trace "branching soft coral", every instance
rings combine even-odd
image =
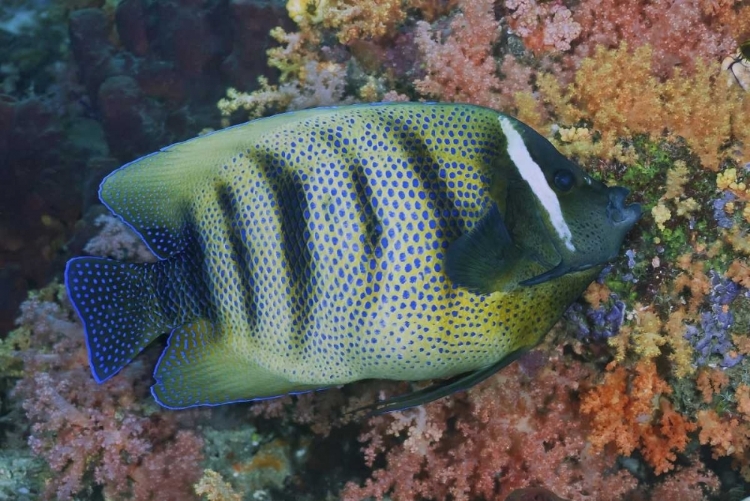
[[[584,395],[580,410],[591,417],[594,428],[589,437],[594,449],[600,451],[611,443],[620,454],[629,455],[636,449],[640,449],[648,463],[660,474],[672,469],[677,453],[684,450],[688,442],[688,434],[697,427],[674,410],[670,401],[665,397],[671,393],[671,387],[657,375],[655,363],[642,359],[635,365],[635,374],[631,375],[624,367],[618,366],[606,374],[603,383]]]
[[[731,457],[734,467],[739,469],[745,480],[750,482],[750,387],[743,383],[737,386],[734,393],[734,409],[729,409],[721,414],[712,408],[700,410],[697,414],[697,423],[700,430],[699,435],[700,443],[711,447],[713,458]],[[727,397],[723,395],[712,395],[730,384],[726,374],[708,370],[701,374],[705,374],[703,383],[704,399],[710,397],[713,402]]]
[[[705,272],[705,265],[704,261],[694,260],[692,254],[686,254],[679,257],[676,264],[679,268],[683,270],[675,279],[672,287],[675,294],[679,294],[686,290],[690,291],[690,298],[689,305],[691,312],[695,312],[703,302],[704,298],[711,290],[711,285],[708,277]]]
[[[219,101],[218,106],[223,115],[229,115],[240,109],[246,110],[251,118],[256,118],[260,116],[270,108],[276,108],[284,110],[297,110],[320,106],[326,106],[351,103],[351,99],[343,99],[345,83],[345,67],[335,63],[321,63],[313,61],[308,61],[300,72],[302,78],[291,83],[285,83],[277,86],[270,85],[262,76],[259,80],[261,88],[250,93],[240,92],[234,89],[228,89],[226,98]]]
[[[739,469],[746,481],[750,481],[750,458],[747,457],[750,450],[750,423],[745,416],[740,416],[727,413],[720,415],[713,409],[697,411],[697,422],[700,429],[699,438],[701,444],[710,446],[714,459],[727,456],[732,458],[734,466]]]
[[[344,97],[346,82],[346,65],[324,59],[321,54],[320,35],[314,25],[322,23],[333,6],[328,2],[300,1],[289,2],[287,6],[293,19],[298,23],[300,31],[289,33],[279,26],[271,30],[271,36],[282,45],[268,49],[268,64],[280,71],[279,84],[272,84],[264,77],[258,77],[258,89],[251,92],[241,92],[232,88],[227,89],[227,97],[218,101],[217,106],[223,115],[228,116],[240,109],[246,110],[251,119],[262,116],[269,110],[297,110],[320,106],[327,106],[352,103],[353,99]]]
[[[704,403],[711,404],[715,395],[724,389],[729,383],[729,378],[723,370],[712,368],[705,368],[699,372],[696,381],[696,385],[702,396]]]
[[[581,26],[574,20],[570,10],[560,2],[538,2],[534,0],[505,0],[505,7],[511,11],[508,18],[511,29],[522,38],[526,47],[536,52],[545,50],[566,51],[570,49],[570,44],[581,34]]]
[[[450,33],[444,41],[440,33],[432,30],[429,24],[422,21],[417,24],[416,42],[423,54],[426,76],[422,79],[415,82],[416,89],[422,94],[445,101],[465,102],[498,108],[505,104],[500,95],[502,84],[498,77],[495,60],[492,56],[492,48],[499,35],[499,23],[495,20],[492,0],[462,0],[460,4],[461,12],[454,16],[450,25]]]
[[[365,454],[369,464],[384,456],[387,467],[374,472],[371,479],[362,487],[349,484],[342,495],[345,500],[352,501],[374,496],[380,499],[388,493],[397,501],[429,498],[438,500],[503,499],[514,489],[529,486],[544,486],[562,497],[573,500],[618,500],[635,486],[636,480],[626,471],[604,473],[614,465],[615,455],[607,453],[595,455],[588,452],[583,421],[578,413],[578,386],[591,375],[581,364],[544,360],[545,355],[535,351],[488,382],[464,394],[441,400],[423,407],[374,418],[370,421],[371,429],[361,436],[366,443]],[[526,375],[525,370],[536,374],[532,377]]]
[[[678,70],[663,81],[656,77],[652,61],[653,48],[641,45],[632,51],[625,43],[615,50],[598,47],[592,56],[583,60],[575,75],[574,82],[565,90],[550,78],[538,77],[542,102],[549,104],[553,109],[553,115],[568,125],[582,120],[591,121],[594,129],[600,132],[602,147],[596,152],[612,158],[623,154],[617,146],[618,139],[644,133],[658,138],[665,130],[685,138],[690,146],[700,157],[705,168],[718,170],[722,147],[733,139],[743,142],[750,138],[750,132],[745,125],[749,121],[741,111],[747,109],[750,97],[720,81],[718,65],[695,61],[695,74],[689,75]]]
[[[41,295],[47,299],[31,299],[24,304],[19,322],[30,331],[31,346],[20,354],[24,362],[24,376],[15,389],[33,426],[29,442],[32,450],[46,460],[52,473],[47,483],[46,497],[61,500],[71,499],[90,490],[91,483],[101,485],[106,496],[111,499],[126,497],[136,500],[178,500],[191,499],[191,484],[199,478],[202,440],[190,431],[179,431],[177,414],[154,412],[145,405],[150,397],[145,383],[148,377],[143,364],[136,361],[116,377],[99,386],[90,375],[83,333],[80,324],[72,320],[74,316],[61,289],[53,286]]]
[[[717,61],[734,50],[737,42],[734,38],[740,30],[734,28],[749,14],[747,5],[738,13],[734,8],[735,0],[720,1],[702,0],[669,0],[657,2],[640,0],[585,0],[575,9],[573,18],[580,24],[582,31],[576,51],[580,56],[591,56],[597,48],[613,48],[624,41],[633,47],[647,44],[655,48],[648,56],[652,59],[656,76],[666,77],[671,74],[672,69],[678,66],[692,70],[697,60]]]
[[[691,501],[705,501],[706,495],[716,493],[720,487],[720,483],[716,475],[706,469],[696,457],[690,467],[677,467],[673,475],[665,478],[657,485],[652,493],[652,499],[655,501],[668,500]]]
[[[396,31],[396,26],[406,18],[402,0],[371,0],[364,3],[351,0],[331,0],[323,23],[333,28],[337,29],[339,41],[345,45],[359,40],[377,38],[392,34]]]
[[[85,246],[84,251],[90,254],[120,260],[131,260],[137,262],[154,262],[156,259],[140,237],[129,227],[119,219],[111,215],[100,215],[94,223],[102,228],[99,234],[90,240]]]
[[[359,40],[376,39],[395,33],[398,24],[404,20],[406,16],[404,0],[372,0],[365,3],[352,0],[288,0],[287,9],[291,18],[305,31],[309,31],[314,25],[319,25],[336,30],[339,41],[345,45]]]
[[[242,501],[242,496],[236,492],[229,483],[224,480],[220,474],[207,468],[204,472],[202,477],[194,487],[196,493],[209,501]]]

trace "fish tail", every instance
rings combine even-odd
[[[82,320],[92,373],[97,382],[105,381],[117,373],[158,336],[171,328],[165,318],[155,306],[159,303],[153,285],[154,265],[126,263],[97,257],[80,257],[69,260],[65,272],[65,280],[68,296]]]

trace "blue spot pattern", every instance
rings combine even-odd
[[[392,104],[312,110],[270,117],[180,144],[116,170],[103,184],[101,194],[106,204],[138,232],[163,261],[151,267],[83,258],[68,265],[69,291],[86,325],[92,365],[99,381],[108,378],[162,331],[174,329],[156,372],[155,393],[162,403],[176,408],[266,397],[367,378],[420,379],[448,376],[488,366],[518,347],[536,343],[588,281],[564,277],[548,286],[476,295],[451,285],[442,263],[450,243],[474,227],[492,205],[491,184],[507,157],[496,111],[466,105]],[[105,288],[93,295],[91,287]]]

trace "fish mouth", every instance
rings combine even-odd
[[[611,187],[608,191],[608,196],[609,202],[606,211],[608,220],[615,226],[625,226],[630,227],[638,221],[642,214],[642,210],[640,204],[636,203],[625,205],[624,202],[630,191],[622,187]]]

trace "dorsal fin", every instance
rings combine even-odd
[[[161,259],[169,258],[182,250],[186,243],[185,228],[189,221],[189,205],[195,198],[197,191],[209,185],[220,173],[221,165],[232,162],[233,156],[242,153],[243,136],[247,136],[246,124],[231,129],[178,143],[124,165],[107,176],[100,185],[99,196],[103,203],[141,236],[154,254]]]
[[[185,230],[190,221],[190,204],[194,203],[203,189],[213,189],[222,182],[222,176],[232,163],[243,161],[264,134],[272,134],[275,129],[312,116],[316,110],[290,114],[283,114],[242,124],[169,146],[157,152],[133,161],[114,171],[102,181],[99,192],[100,199],[109,209],[137,232],[156,256],[164,260],[176,254],[185,247],[187,235]]]

